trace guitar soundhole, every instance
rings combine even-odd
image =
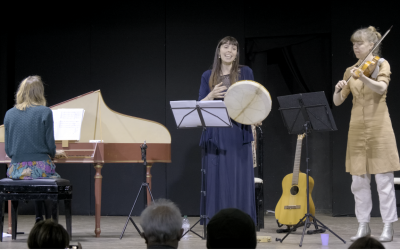
[[[290,188],[290,192],[292,195],[296,195],[299,191],[299,190],[298,186],[292,186],[291,190]]]

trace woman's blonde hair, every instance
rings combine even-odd
[[[36,76],[30,76],[24,79],[20,84],[17,92],[15,98],[16,103],[15,107],[20,110],[24,110],[28,107],[41,105],[46,106],[46,100],[44,96],[44,88],[43,83],[40,76],[34,75]]]
[[[214,87],[218,84],[219,84],[219,78],[222,72],[221,65],[221,60],[219,56],[220,47],[225,44],[233,45],[237,47],[237,54],[235,59],[232,64],[232,68],[230,74],[230,83],[233,84],[238,81],[239,77],[240,77],[239,58],[239,44],[237,40],[233,37],[229,36],[227,36],[222,39],[219,42],[216,48],[214,58],[209,84],[210,91],[212,91]]]
[[[367,27],[369,28],[362,28],[355,31],[351,37],[350,41],[353,42],[357,42],[364,41],[372,43],[375,45],[381,38],[382,37],[380,33],[377,31],[375,27],[371,26]],[[378,47],[374,50],[372,54],[375,56],[378,55],[380,56],[381,50],[381,44],[383,43],[380,43]]]

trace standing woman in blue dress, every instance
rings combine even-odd
[[[208,128],[202,133],[200,145],[205,151],[203,162],[206,167],[206,212],[203,211],[203,204],[201,204],[201,215],[205,214],[210,218],[222,209],[229,208],[237,208],[250,215],[256,224],[256,218],[254,180],[254,175],[251,143],[253,140],[251,126],[238,123],[232,120],[233,128]],[[246,66],[239,65],[239,45],[237,40],[233,37],[227,36],[221,40],[218,44],[215,52],[213,65],[212,69],[204,72],[201,79],[201,83],[198,100],[204,101],[217,100],[223,100],[226,90],[234,83],[241,80],[254,80],[252,70]]]
[[[61,150],[56,152],[56,147],[54,137],[54,132],[53,117],[51,109],[45,106],[46,102],[44,95],[44,87],[40,76],[29,76],[20,83],[15,99],[16,103],[14,107],[7,111],[4,119],[5,133],[5,150],[8,157],[11,158],[11,163],[7,171],[7,177],[14,179],[22,179],[27,180],[41,178],[60,178],[59,174],[54,171],[56,167],[52,161],[52,158],[60,158],[65,157],[65,153]],[[39,200],[36,204],[36,221],[43,220],[42,204]]]

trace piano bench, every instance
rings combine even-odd
[[[9,200],[11,200],[12,208],[8,213],[12,219],[12,239],[16,241],[17,229],[18,205],[19,201],[41,200],[45,201],[45,214],[47,220],[51,218],[58,224],[59,209],[58,204],[59,200],[64,200],[65,208],[66,226],[70,239],[72,238],[71,213],[72,187],[69,180],[59,178],[57,179],[44,179],[22,180],[17,180],[6,178],[0,180],[0,242],[2,242],[4,215],[4,203]]]
[[[259,178],[255,178],[255,191],[256,219],[257,223],[256,226],[256,230],[259,231],[264,228],[264,212],[263,193],[263,180]]]

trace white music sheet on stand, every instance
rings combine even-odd
[[[181,128],[188,127],[203,127],[197,110],[196,109],[197,104],[201,108],[201,112],[206,126],[223,127],[227,127],[231,125],[230,120],[224,102],[219,100],[217,101],[199,101],[192,100],[188,101],[170,101],[171,108],[174,115],[177,126]]]
[[[190,100],[192,101],[170,101],[170,103],[174,116],[177,126],[182,127],[200,127],[202,126],[200,118],[196,109],[196,104],[198,103],[194,100]],[[187,113],[192,112],[189,114]],[[184,116],[187,115],[186,117]]]
[[[53,112],[54,130],[54,134],[55,140],[75,140],[80,141],[81,128],[85,110],[83,109],[59,109],[57,110],[52,110]]]
[[[198,102],[199,107],[201,108],[201,112],[203,116],[205,124],[208,127],[223,127],[230,126],[230,119],[227,112],[226,107],[224,102],[220,100],[216,100],[218,101],[202,101]]]

